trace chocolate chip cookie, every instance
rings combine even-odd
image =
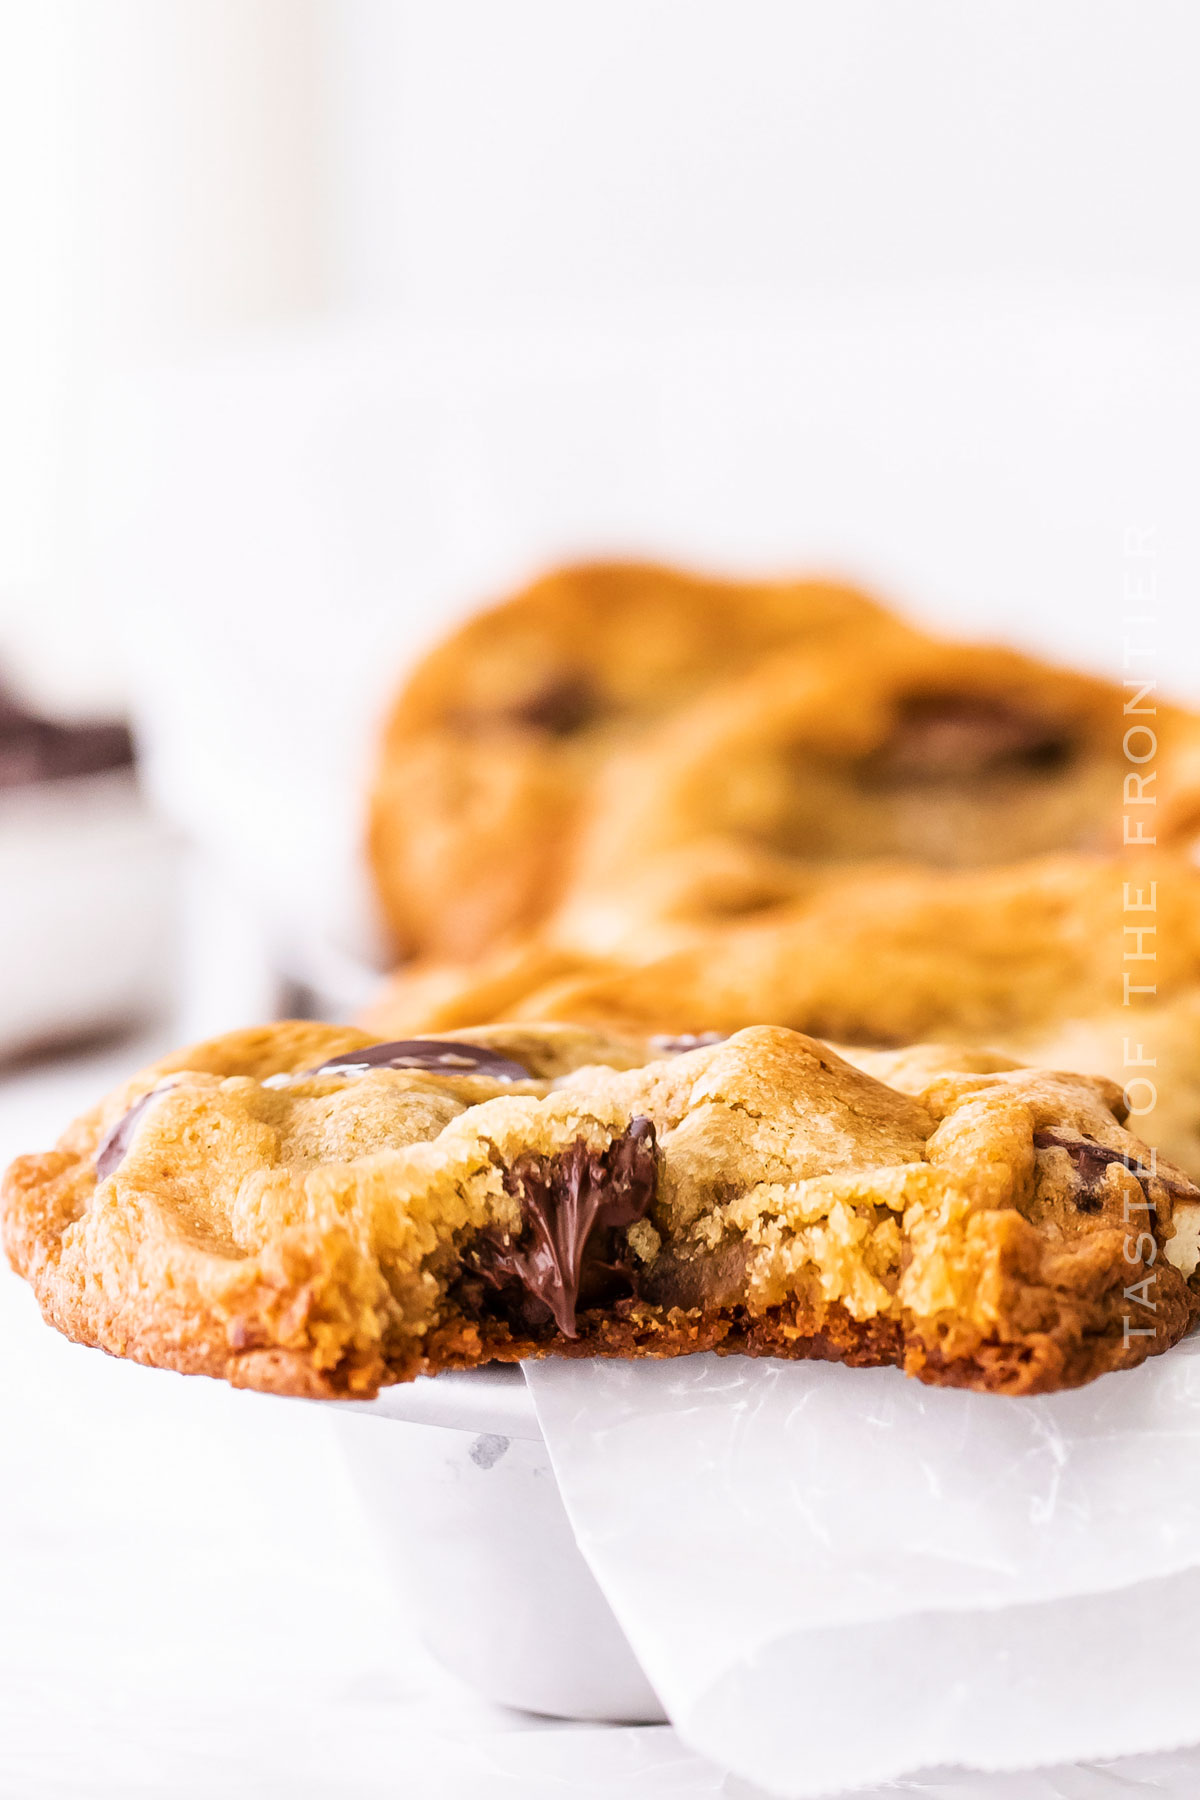
[[[386,724],[371,804],[369,853],[387,921],[402,954],[474,957],[508,934],[529,929],[548,913],[563,886],[580,810],[596,772],[618,747],[637,740],[651,724],[784,645],[814,645],[870,629],[892,635],[905,629],[861,593],[833,582],[739,583],[706,579],[651,565],[597,564],[553,573],[510,601],[470,620],[426,658],[410,679]]]
[[[420,1373],[542,1355],[673,1355],[700,1350],[898,1365],[926,1382],[1022,1395],[1074,1385],[1169,1348],[1194,1319],[1200,1190],[1121,1127],[1117,1091],[1098,1081],[1015,1068],[1000,1059],[915,1049],[868,1070],[791,1030],[760,1026],[716,1042],[621,1040],[567,1027],[514,1025],[379,1044],[351,1029],[285,1023],[212,1041],[149,1068],[70,1128],[54,1151],[17,1160],[4,1182],[6,1248],[52,1323],[73,1338],[140,1361],[280,1393],[359,1398]]]
[[[1128,711],[1137,696],[1118,685],[1051,667],[1014,651],[935,641],[913,633],[863,634],[853,641],[797,655],[786,649],[708,693],[614,756],[598,775],[568,889],[546,931],[562,947],[601,955],[630,943],[668,948],[685,929],[770,912],[823,871],[901,861],[934,869],[925,887],[934,898],[943,870],[1011,864],[1059,851],[1086,855],[1189,845],[1200,826],[1200,718],[1151,698],[1152,716]]]

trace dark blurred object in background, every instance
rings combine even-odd
[[[64,724],[41,717],[25,708],[0,676],[0,790],[133,766],[135,758],[132,736],[124,722],[107,721]]]
[[[127,725],[119,720],[58,721],[41,715],[0,678],[0,1066],[15,1069],[47,1054],[103,1039],[161,1016],[171,1002],[176,913],[175,847],[139,789],[134,741]]]

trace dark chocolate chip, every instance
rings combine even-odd
[[[363,1074],[374,1068],[421,1071],[449,1076],[480,1075],[501,1082],[527,1081],[531,1079],[530,1071],[523,1065],[487,1047],[455,1040],[419,1039],[386,1042],[343,1053],[307,1072],[312,1075],[331,1074],[351,1076]]]
[[[869,759],[868,771],[882,782],[961,780],[1002,773],[1049,773],[1067,766],[1076,750],[1075,740],[1062,723],[1036,715],[1016,702],[997,696],[961,693],[910,694],[900,705],[891,738]]]
[[[1080,1211],[1091,1212],[1102,1209],[1106,1192],[1106,1170],[1117,1164],[1142,1181],[1156,1179],[1174,1196],[1191,1198],[1200,1193],[1186,1178],[1145,1165],[1137,1157],[1114,1149],[1088,1137],[1070,1134],[1051,1128],[1034,1131],[1033,1141],[1036,1149],[1059,1148],[1065,1150],[1074,1164],[1078,1183],[1075,1203]]]
[[[690,1246],[665,1247],[646,1271],[641,1288],[641,1297],[651,1304],[671,1309],[730,1310],[745,1303],[749,1265],[754,1253],[753,1247],[743,1238],[736,1238],[715,1249]]]
[[[684,1034],[677,1036],[658,1035],[650,1039],[651,1046],[665,1056],[674,1056],[727,1041],[729,1034],[712,1031],[696,1034]]]
[[[595,721],[602,710],[600,698],[593,684],[583,674],[561,677],[514,707],[508,716],[516,723],[555,737],[567,737],[577,734]]]
[[[94,1155],[93,1162],[98,1181],[102,1181],[112,1174],[122,1163],[131,1145],[138,1126],[151,1103],[161,1095],[169,1084],[160,1083],[143,1095],[119,1118],[100,1143]]]
[[[581,1139],[557,1157],[524,1156],[505,1171],[505,1189],[521,1201],[522,1227],[515,1238],[490,1230],[480,1234],[464,1259],[464,1271],[455,1296],[458,1303],[480,1314],[495,1312],[516,1329],[535,1332],[554,1324],[566,1337],[577,1337],[577,1309],[610,1304],[636,1291],[636,1265],[625,1234],[628,1226],[644,1217],[654,1198],[657,1175],[656,1135],[651,1120],[638,1116],[604,1151],[594,1151]]]

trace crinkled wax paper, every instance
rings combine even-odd
[[[525,1369],[578,1541],[682,1737],[697,1750],[773,1794],[804,1796],[853,1788],[943,1764],[998,1771],[1164,1750],[1200,1741],[1200,1338],[1162,1357],[1069,1394],[1021,1400],[926,1388],[895,1371],[701,1356],[661,1362],[545,1362]]]

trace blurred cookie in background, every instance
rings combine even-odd
[[[569,571],[466,627],[423,664],[396,709],[375,804],[375,865],[403,941],[423,952],[396,974],[363,1022],[384,1037],[509,1019],[560,1020],[678,1037],[776,1023],[843,1044],[882,1047],[926,1040],[997,1049],[1021,1060],[1125,1079],[1132,1038],[1158,1060],[1153,1099],[1138,1128],[1191,1169],[1200,1169],[1200,874],[1191,861],[1200,824],[1200,718],[1186,710],[1009,649],[939,640],[908,627],[851,591],[819,585],[741,589],[653,570],[611,567]]]
[[[729,1033],[756,1022],[785,1025],[842,1045],[884,1048],[923,1040],[993,1049],[1030,1064],[1108,1076],[1126,1089],[1139,1133],[1194,1174],[1200,1174],[1200,872],[1184,856],[1094,857],[1063,855],[992,869],[930,871],[909,866],[867,865],[814,878],[769,916],[697,928],[673,953],[637,955],[632,946],[595,958],[538,939],[466,966],[420,965],[397,971],[361,1023],[383,1039],[502,1020],[568,1021],[629,1034],[679,1037]]]
[[[862,637],[908,635],[908,630],[866,596],[841,583],[819,580],[772,583],[713,580],[653,565],[601,562],[551,573],[514,598],[474,618],[428,656],[409,679],[386,724],[371,803],[370,858],[383,909],[399,953],[463,958],[480,954],[504,938],[533,928],[554,908],[567,878],[580,816],[598,771],[619,750],[637,742],[655,724],[787,644],[802,661],[807,649]]]
[[[932,640],[913,633],[878,633],[797,656],[786,649],[696,701],[611,759],[598,774],[567,892],[548,929],[555,943],[584,952],[667,950],[689,933],[735,917],[766,916],[804,892],[820,870],[905,860],[937,871],[1008,864],[1059,852],[1114,853],[1129,845],[1187,846],[1200,830],[1200,717],[1154,700],[1152,715],[1125,711],[1132,697],[1118,685],[1054,667],[1012,650]]]

